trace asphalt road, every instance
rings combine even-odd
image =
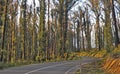
[[[80,68],[81,63],[82,64],[88,63],[96,60],[93,58],[85,58],[81,60],[71,61],[57,62],[49,63],[39,64],[35,64],[29,65],[19,67],[15,67],[7,69],[1,70],[0,69],[0,74],[74,74],[77,69]]]

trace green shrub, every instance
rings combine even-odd
[[[7,67],[8,66],[4,63],[0,63],[0,69],[3,69]]]

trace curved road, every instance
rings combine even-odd
[[[58,62],[50,63],[38,64],[26,65],[28,66],[15,67],[3,70],[0,70],[0,74],[75,74],[75,71],[79,68],[80,64],[83,64],[95,61],[97,59],[91,58],[85,58],[81,60],[72,61]]]

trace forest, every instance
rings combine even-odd
[[[52,60],[56,60],[71,59],[71,61],[74,57],[83,55],[94,56],[94,54],[92,54],[97,52],[96,56],[97,58],[97,55],[101,57],[109,56],[113,58],[119,57],[120,53],[120,4],[120,0],[0,0],[0,62],[7,63],[15,63],[28,62],[26,63],[40,62]]]

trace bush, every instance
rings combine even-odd
[[[0,63],[0,69],[3,69],[7,67],[8,66],[4,63]]]

